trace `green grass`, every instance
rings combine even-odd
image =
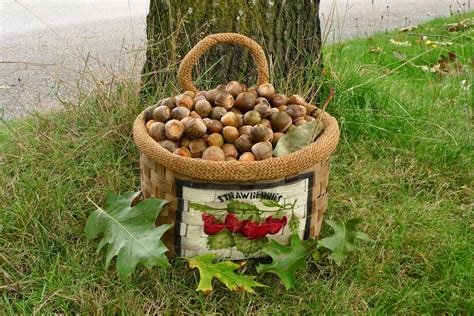
[[[327,217],[342,219],[362,217],[364,222],[361,226],[376,242],[362,245],[362,249],[339,267],[325,259],[299,273],[296,288],[287,292],[272,274],[261,276],[257,279],[271,287],[257,290],[257,295],[229,292],[219,284],[209,297],[195,291],[198,275],[187,268],[184,260],[176,260],[170,270],[139,270],[130,280],[120,280],[113,269],[103,270],[105,255],[95,253],[96,243],[86,243],[84,235],[85,220],[94,208],[87,198],[102,204],[107,190],[121,193],[139,188],[138,152],[131,139],[131,123],[142,107],[133,84],[124,83],[111,92],[97,91],[97,97],[78,107],[70,104],[60,111],[47,115],[33,115],[21,121],[5,122],[0,130],[1,202],[0,238],[0,313],[127,313],[131,312],[190,313],[293,313],[456,314],[474,314],[472,293],[474,278],[472,259],[474,251],[472,198],[473,140],[472,129],[474,41],[472,29],[456,33],[445,32],[445,24],[473,16],[472,14],[435,20],[412,32],[379,34],[367,39],[358,39],[327,47],[324,64],[327,72],[321,89],[335,86],[337,97],[327,110],[338,118],[342,131],[340,145],[331,162],[330,201]],[[465,71],[444,76],[425,72],[397,58],[394,51],[402,53],[416,65],[434,66],[441,55],[453,50]],[[453,46],[432,48],[417,44],[414,33],[436,34],[452,42]],[[413,43],[410,47],[397,46],[389,43],[392,38]],[[251,263],[244,269],[255,274],[255,264]],[[379,54],[370,53],[371,48],[382,47]],[[176,91],[163,90],[162,95],[170,95]],[[322,236],[329,234],[325,225]]]

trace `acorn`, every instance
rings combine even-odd
[[[200,138],[205,141],[206,141],[207,144],[207,140],[210,135],[207,133],[206,133]]]
[[[245,152],[250,151],[253,144],[250,138],[250,136],[244,134],[244,135],[239,136],[235,141],[234,144],[240,153],[244,153]]]
[[[202,155],[202,159],[214,161],[225,161],[225,155],[223,150],[219,147],[215,146],[210,146],[212,147],[209,147],[204,151]]]
[[[252,110],[255,104],[256,99],[256,95],[250,92],[241,92],[237,97],[234,103],[234,107],[238,109],[243,112],[246,112]]]
[[[222,131],[222,135],[225,141],[229,143],[233,143],[239,136],[239,133],[236,127],[232,126],[225,126]]]
[[[171,115],[171,111],[170,108],[164,105],[163,105],[156,107],[156,108],[153,112],[153,117],[155,121],[160,122],[165,122],[169,119]]]
[[[178,147],[177,143],[168,139],[164,140],[162,140],[157,143],[167,150],[172,153],[178,148]]]
[[[188,90],[183,93],[184,94],[188,95],[194,98],[196,95],[196,93],[194,91]]]
[[[165,124],[162,122],[156,122],[152,124],[149,131],[149,134],[156,142],[167,139],[166,138],[165,131]]]
[[[185,127],[186,129],[187,124],[194,118],[190,116],[188,116],[180,120],[183,124]]]
[[[187,148],[181,147],[179,148],[178,148],[174,151],[173,152],[174,154],[184,157],[191,157],[191,153],[190,152]]]
[[[213,119],[206,118],[203,120],[206,125],[207,129],[207,131],[210,133],[220,133],[224,127],[221,121]]]
[[[304,118],[300,118],[295,122],[294,123],[296,127],[306,124],[307,122]]]
[[[231,81],[227,84],[226,89],[226,91],[232,95],[235,99],[242,91],[243,93],[243,88],[241,84],[237,81]]]
[[[213,108],[210,115],[211,118],[214,119],[220,120],[223,116],[223,115],[227,113],[227,110],[223,107],[217,106]]]
[[[252,127],[251,132],[251,139],[253,143],[263,142],[270,141],[273,139],[273,131],[269,128],[260,124]]]
[[[257,95],[257,91],[256,93],[257,87],[258,86],[252,86],[248,88],[247,91],[248,92],[249,92],[255,95],[256,97]]]
[[[266,142],[259,142],[255,144],[252,146],[251,150],[257,160],[262,160],[267,159],[272,157],[272,152],[273,148],[271,143],[268,141],[264,141]]]
[[[207,91],[205,96],[208,102],[211,102],[209,103],[214,104],[214,101],[217,96],[220,92],[218,90],[214,89]]]
[[[176,97],[176,106],[182,106],[191,110],[193,105],[193,96],[191,96],[188,94],[181,94]]]
[[[169,98],[163,99],[160,105],[164,105],[169,107],[171,110],[175,108],[176,106],[176,99],[175,97],[171,97]]]
[[[291,126],[292,122],[292,120],[290,116],[285,112],[280,112],[273,115],[272,114],[271,123],[272,127],[274,131],[279,132],[284,132]]]
[[[232,112],[227,112],[227,113],[223,115],[220,121],[221,121],[224,126],[233,126],[237,128],[241,126],[241,122],[240,121],[238,115]]]
[[[287,101],[287,96],[284,94],[275,94],[271,101],[271,105],[274,107],[279,107],[279,106],[287,104],[288,100]]]
[[[240,115],[243,113],[238,109],[234,107],[233,106],[230,110],[230,112]]]
[[[185,107],[179,106],[180,107],[175,107],[171,112],[171,118],[173,119],[180,120],[190,115],[190,111],[189,109]]]
[[[181,140],[179,145],[180,147],[189,148],[190,140],[189,138],[185,137],[184,136]]]
[[[288,104],[306,105],[306,102],[304,98],[298,95],[291,95],[288,100]]]
[[[285,110],[289,107],[286,105],[280,105],[278,108],[278,110],[282,112],[287,111]]]
[[[307,111],[307,115],[311,115],[314,111],[318,110],[318,109],[315,105],[311,104],[306,104],[304,105]]]
[[[152,119],[148,121],[145,125],[146,128],[149,133],[149,131],[150,129],[153,124],[157,122],[156,121]]]
[[[144,111],[144,118],[145,122],[147,122],[151,120],[152,118],[153,120],[153,112],[156,107],[154,106],[148,106]]]
[[[238,151],[234,144],[224,143],[226,144],[223,144],[222,148],[226,157],[232,157],[237,158],[238,156]]]
[[[306,109],[304,106],[295,104],[290,104],[286,109],[286,113],[289,114],[293,121],[294,122],[296,122],[298,119],[303,118],[306,116]]]
[[[232,156],[226,156],[225,161],[238,161],[237,158],[236,158]]]
[[[210,103],[205,99],[201,100],[199,100],[195,103],[194,110],[202,117],[206,117],[211,113],[212,109],[212,107]]]
[[[254,110],[250,110],[252,111],[248,111],[244,116],[244,123],[247,125],[252,125],[252,126],[257,124],[260,123],[261,119],[261,117],[260,113]]]
[[[206,96],[197,96],[193,98],[193,108],[195,108],[196,103],[199,101],[203,100],[207,101],[205,97]]]
[[[206,93],[208,93],[204,90],[197,92],[195,96],[196,97],[204,96],[203,97],[205,98],[206,97]]]
[[[318,119],[320,116],[322,112],[320,109],[315,109],[317,110],[314,110],[311,114],[312,117],[316,119]]]
[[[195,139],[197,140],[192,140],[189,144],[189,150],[193,158],[197,158],[202,156],[203,152],[207,149],[208,145],[207,145],[206,141],[205,141],[201,139]]]
[[[251,152],[245,152],[239,157],[239,161],[245,162],[256,161],[256,159],[253,153]]]
[[[240,135],[248,135],[249,137],[251,136],[251,132],[252,126],[250,125],[245,125],[241,126],[238,130],[238,131]]]
[[[271,120],[271,118],[274,113],[278,113],[279,112],[278,108],[272,107],[270,110],[270,112],[268,116],[267,115],[267,119]]]
[[[267,119],[262,119],[260,122],[260,124],[266,127],[271,129],[272,128],[271,123],[271,121]]]
[[[267,100],[265,99],[263,100],[266,100],[256,104],[253,110],[257,111],[261,116],[263,118],[267,118],[265,117],[269,116],[271,107]]]
[[[225,92],[226,90],[226,84],[220,84],[214,89],[220,92]]]
[[[307,122],[311,122],[315,120],[315,118],[311,116],[307,115],[306,114],[305,119]]]
[[[214,105],[216,106],[220,106],[226,109],[226,110],[230,110],[232,107],[234,103],[234,98],[230,93],[226,92],[221,92],[221,93],[217,95],[214,101]]]
[[[170,140],[174,141],[178,141],[182,138],[185,129],[184,124],[179,121],[175,119],[172,119],[165,124],[165,131],[166,137]]]
[[[222,135],[219,133],[211,133],[207,139],[207,142],[209,146],[213,146],[220,147],[224,144],[224,140]]]
[[[270,83],[266,83],[259,86],[258,86],[256,90],[259,97],[263,97],[267,99],[271,99],[274,97],[275,93],[275,88]]]
[[[207,127],[203,120],[198,118],[191,118],[185,125],[185,132],[187,136],[191,139],[199,138],[203,136],[206,132],[207,131]]]
[[[284,134],[285,133],[279,132],[274,132],[273,134],[272,145],[275,147],[279,140]]]

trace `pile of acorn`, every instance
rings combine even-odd
[[[164,148],[177,155],[201,159],[217,161],[251,161],[268,159],[272,157],[272,152],[282,135],[293,128],[314,120],[320,115],[321,111],[314,105],[308,104],[301,96],[295,95],[288,97],[283,94],[276,94],[273,86],[267,83],[256,87],[248,88],[236,81],[232,81],[225,85],[220,85],[213,90],[196,92],[187,91],[178,96],[160,100],[156,105],[148,107],[144,112],[146,127],[150,136]]]

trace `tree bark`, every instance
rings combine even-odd
[[[319,15],[319,0],[151,0],[149,13],[147,19],[147,32],[148,44],[145,65],[143,71],[143,92],[147,95],[156,96],[156,86],[163,86],[163,82],[175,85],[176,73],[179,62],[190,49],[201,39],[209,34],[221,32],[236,32],[247,36],[258,42],[265,50],[269,63],[271,79],[277,88],[285,89],[294,82],[300,82],[307,71],[318,69],[321,55],[321,35]],[[250,86],[256,82],[256,69],[249,53],[241,47],[225,46],[221,45],[214,48],[205,56],[195,68],[195,78],[200,77],[196,87],[204,89],[232,80],[238,80]],[[275,82],[275,78],[282,78],[281,82]]]

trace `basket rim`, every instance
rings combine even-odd
[[[234,161],[211,161],[193,158],[179,156],[168,151],[156,142],[148,133],[145,126],[144,115],[144,110],[136,118],[133,125],[133,139],[139,150],[139,151],[158,164],[176,173],[186,177],[202,180],[213,181],[234,182],[268,180],[282,178],[295,174],[307,169],[330,156],[338,144],[340,132],[337,120],[326,112],[322,113],[321,120],[325,126],[324,130],[314,142],[297,151],[285,156],[277,157],[273,157],[265,160],[248,162]]]

